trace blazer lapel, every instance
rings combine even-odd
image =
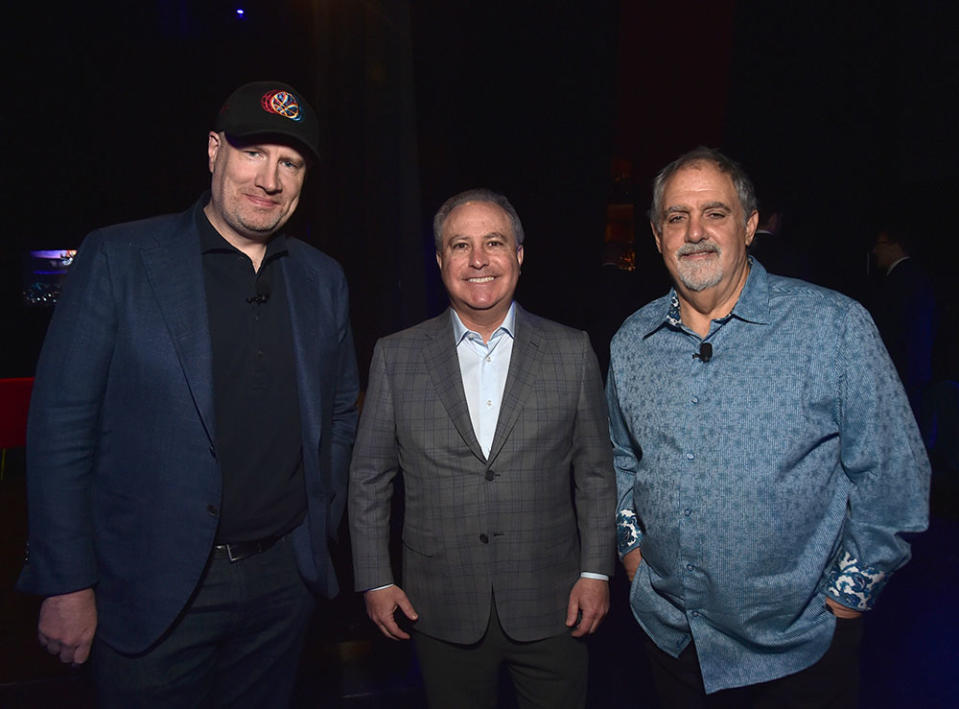
[[[471,451],[481,460],[486,460],[473,429],[466,400],[455,344],[453,340],[451,317],[448,310],[433,320],[427,334],[429,340],[423,354],[435,390],[451,421]]]
[[[317,359],[309,356],[309,352],[315,352],[324,337],[329,337],[329,333],[322,332],[317,314],[324,304],[319,302],[322,292],[316,285],[314,271],[295,256],[293,243],[288,240],[290,250],[288,256],[280,260],[284,275],[293,336],[294,359],[296,364],[300,407],[303,431],[320,431],[318,405],[323,399],[323,381],[316,366],[309,365]]]
[[[215,442],[212,367],[212,346],[210,340],[205,290],[202,271],[202,257],[194,220],[196,207],[183,214],[175,229],[157,236],[155,244],[140,253],[148,279],[177,353],[195,404],[211,443]]]
[[[490,464],[496,458],[516,423],[525,402],[533,388],[541,357],[539,333],[534,322],[529,318],[524,310],[516,304],[516,331],[502,403],[492,444],[489,459]]]

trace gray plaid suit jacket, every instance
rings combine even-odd
[[[503,401],[489,457],[484,457],[473,430],[463,388],[449,312],[377,342],[351,468],[349,509],[356,587],[361,591],[394,582],[389,555],[390,513],[395,475],[401,474],[405,491],[402,586],[419,616],[415,629],[448,642],[467,643],[478,641],[486,630],[493,594],[502,627],[516,641],[531,641],[564,633],[569,592],[583,571],[612,575],[614,563],[615,480],[600,373],[587,334],[529,314],[517,305],[514,342]]]

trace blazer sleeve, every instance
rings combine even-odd
[[[585,331],[581,337],[582,365],[579,396],[573,434],[572,468],[574,488],[574,500],[581,542],[581,571],[612,576],[614,569],[615,532],[613,523],[616,500],[616,481],[608,432],[608,419],[601,377],[597,360]]]
[[[26,562],[18,583],[18,590],[48,596],[66,593],[93,586],[97,580],[97,566],[94,548],[91,491],[99,418],[114,342],[117,321],[111,284],[110,265],[104,245],[96,231],[86,239],[73,264],[50,324],[38,362],[28,421],[27,448],[27,484],[29,519],[29,536]]]
[[[398,469],[395,416],[391,384],[387,369],[385,347],[381,339],[375,346],[371,364],[368,389],[364,402],[350,473],[349,508],[349,519],[356,591],[363,591],[394,582],[389,556],[390,513],[394,482]]]

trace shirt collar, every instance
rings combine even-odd
[[[504,333],[515,339],[515,302],[512,302],[502,323],[493,333],[489,339],[492,340]],[[478,334],[468,329],[464,324],[454,309],[450,308],[451,317],[454,330],[454,341],[456,345],[459,345],[465,337],[471,333]]]
[[[769,293],[768,274],[765,269],[754,257],[749,256],[750,268],[745,285],[736,304],[728,317],[736,317],[744,321],[758,323],[769,323]],[[675,288],[671,288],[664,304],[666,309],[660,318],[654,318],[645,336],[650,335],[663,326],[678,328],[682,327],[679,302]]]
[[[213,226],[202,207],[196,212],[196,224],[199,234],[201,253],[207,253],[215,251],[234,251],[240,253],[238,249],[228,242]],[[276,234],[268,241],[264,262],[288,251],[285,234]],[[208,198],[204,205],[209,202]]]

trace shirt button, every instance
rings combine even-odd
[[[695,569],[694,565],[691,564],[687,564],[686,567],[687,571],[694,571]]]
[[[479,539],[483,544],[487,544],[489,540],[488,536],[484,533],[479,535]]]
[[[699,403],[699,398],[695,396],[694,395],[691,399],[691,403],[695,404]]]
[[[490,407],[492,406],[492,402],[491,400],[487,400],[486,404],[489,408]]]
[[[685,458],[686,456],[687,460],[693,460],[695,456],[691,453],[686,453]]]
[[[491,362],[492,360],[491,356],[487,356],[486,359],[487,362]]]
[[[692,514],[692,510],[689,508],[687,508],[683,510],[683,512],[684,516],[688,517]]]
[[[700,613],[697,611],[692,611],[691,614],[692,616],[697,618],[700,617]]]

